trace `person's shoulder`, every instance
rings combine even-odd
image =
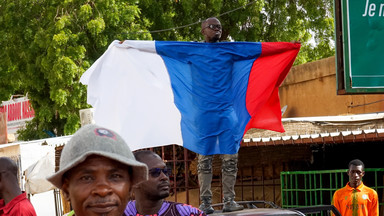
[[[348,189],[347,188],[345,185],[344,187],[342,187],[336,190],[335,193],[339,193],[344,191]]]
[[[135,200],[130,200],[127,204],[127,206],[130,205],[135,205]]]
[[[18,208],[17,211],[19,211],[21,216],[36,216],[36,213],[34,208],[32,204],[28,199],[25,199],[21,201],[17,204]]]
[[[63,215],[64,216],[75,216],[74,210],[71,211]]]
[[[364,190],[370,194],[374,194],[373,195],[377,196],[377,194],[376,190],[375,190],[372,188],[365,185],[363,185]]]
[[[336,197],[334,196],[339,196],[343,194],[347,191],[348,191],[347,187],[346,186],[341,188],[340,188],[335,191],[333,196]]]
[[[168,201],[171,205],[175,205],[178,211],[184,213],[182,214],[191,215],[206,215],[201,210],[188,204],[175,202]]]
[[[124,213],[127,215],[135,215],[137,214],[136,205],[135,207],[135,202],[136,201],[132,200],[131,201],[130,200],[126,206]]]

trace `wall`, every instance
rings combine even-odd
[[[0,112],[0,144],[4,144],[8,143],[7,130],[7,124],[6,117],[6,113],[4,113]]]
[[[332,115],[342,115],[380,112],[384,111],[384,94],[358,95],[337,95],[336,80],[335,57],[330,57],[318,61],[296,66],[292,68],[279,90],[280,96],[281,107],[287,105],[288,107],[283,117],[285,118],[294,117],[325,116]]]

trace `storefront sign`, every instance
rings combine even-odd
[[[25,123],[33,118],[35,114],[27,97],[22,97],[20,98],[12,99],[8,101],[3,101],[0,107],[0,112],[5,113],[6,113],[7,125],[8,130],[8,134],[12,134],[16,133],[16,131],[25,125]]]

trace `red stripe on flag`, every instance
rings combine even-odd
[[[248,85],[246,99],[246,106],[251,118],[246,127],[244,133],[246,133],[248,129],[253,128],[265,129],[280,132],[285,132],[281,120],[281,112],[279,94],[279,87],[287,75],[300,49],[300,44],[296,43],[280,42],[262,42],[262,53],[259,58],[256,59],[251,69]]]

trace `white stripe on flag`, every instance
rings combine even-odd
[[[180,125],[181,115],[174,103],[173,93],[171,88],[169,76],[163,61],[161,57],[155,53],[154,45],[154,41],[127,41],[120,45],[115,40],[110,46],[103,56],[98,59],[92,67],[85,72],[80,81],[84,84],[88,86],[88,103],[95,108],[94,117],[96,124],[114,130],[124,138],[132,150],[152,147],[163,146],[169,144],[177,144],[182,145],[182,141]]]

